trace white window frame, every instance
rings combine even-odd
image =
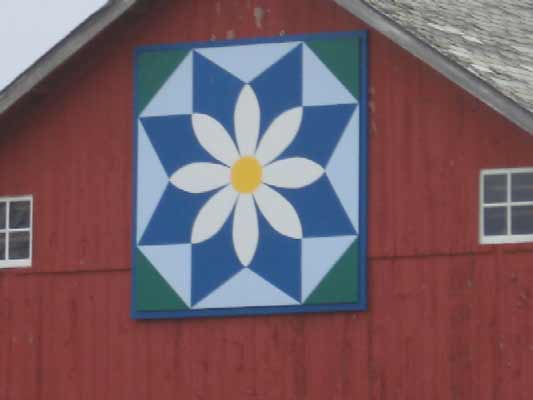
[[[499,244],[522,243],[533,242],[533,234],[512,234],[511,227],[511,206],[533,206],[533,201],[529,201],[513,202],[511,198],[512,189],[511,175],[514,173],[533,173],[533,167],[529,168],[517,168],[489,169],[481,170],[480,174],[479,185],[479,240],[481,244]],[[507,234],[503,235],[484,235],[484,209],[494,207],[506,207],[507,213]],[[484,177],[491,175],[507,175],[506,202],[484,204]]]
[[[5,229],[0,229],[0,233],[5,233],[5,247],[6,245],[5,254],[6,259],[0,259],[0,269],[5,268],[19,268],[31,267],[32,261],[33,235],[33,195],[27,195],[23,196],[18,196],[0,197],[0,203],[6,203],[6,222]],[[9,232],[29,232],[29,258],[26,259],[8,260],[9,252]],[[16,228],[14,229],[9,227],[9,208],[11,203],[19,201],[30,201],[30,213],[29,228]]]

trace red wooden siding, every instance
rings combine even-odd
[[[533,245],[478,246],[478,176],[480,168],[532,166],[533,138],[451,83],[375,31],[370,31],[370,118],[369,313],[335,314],[142,322],[130,320],[131,159],[132,135],[132,50],[138,45],[368,28],[329,0],[249,0],[203,1],[183,0],[172,2],[145,2],[110,28],[0,120],[0,195],[34,194],[34,266],[29,270],[0,270],[0,400],[97,399],[469,399],[530,399],[533,393]],[[259,8],[265,13],[261,19],[256,17]]]

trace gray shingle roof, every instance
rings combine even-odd
[[[533,0],[447,0],[443,1],[425,0],[365,0],[369,5],[433,47],[437,50],[501,92],[529,111],[533,113]]]

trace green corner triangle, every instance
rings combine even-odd
[[[305,304],[318,304],[341,303],[356,303],[358,300],[358,241],[356,239],[340,259],[311,294],[305,302]]]
[[[346,39],[326,40],[315,40],[306,42],[316,55],[345,86],[356,99],[359,99],[359,73],[360,47],[358,38],[344,38]]]
[[[137,59],[137,113],[139,114],[147,105],[171,74],[178,66],[188,54],[188,50],[168,50],[166,51],[152,51],[141,53]]]
[[[136,257],[136,309],[139,311],[158,311],[181,310],[189,309],[183,301],[174,291],[170,286],[153,266],[147,258],[138,249]]]

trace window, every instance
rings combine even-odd
[[[487,170],[481,171],[480,182],[480,240],[481,244],[500,243],[512,243],[533,242],[533,168]]]
[[[11,267],[29,267],[31,264],[32,242],[32,198],[28,196],[23,197],[0,197],[0,268]]]

